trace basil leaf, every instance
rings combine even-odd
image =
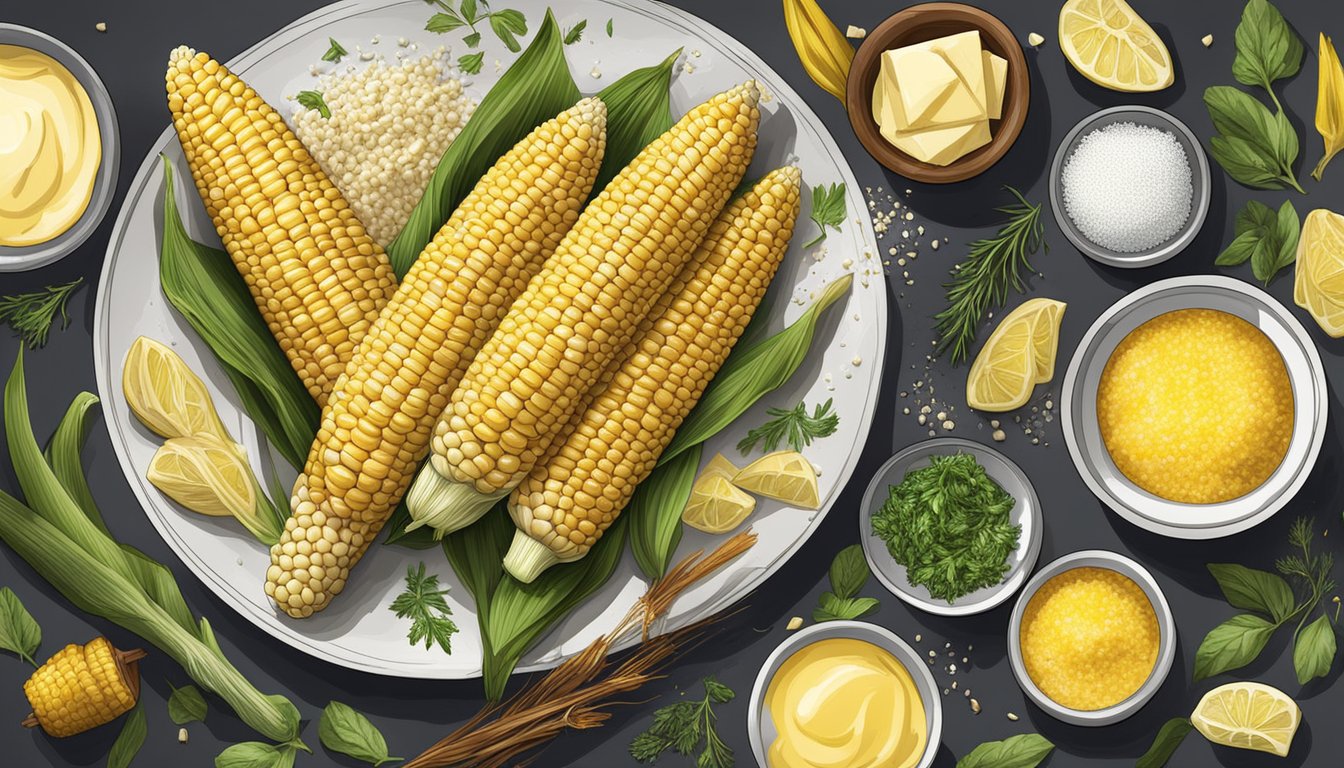
[[[377,766],[387,762],[399,761],[403,758],[389,757],[385,739],[376,727],[363,715],[347,705],[337,701],[331,701],[323,711],[319,726],[319,739],[325,748]]]
[[[1197,650],[1193,678],[1196,682],[1221,673],[1244,666],[1254,660],[1265,647],[1276,626],[1262,618],[1248,614],[1240,614],[1217,626],[1206,635]]]
[[[426,25],[425,30],[436,33],[444,33],[460,27],[465,26],[465,22],[456,15],[450,12],[442,12],[432,15]]]
[[[1276,219],[1275,211],[1259,201],[1251,200],[1246,205],[1238,214],[1235,221],[1234,235],[1238,236],[1254,230],[1270,229],[1275,225]]]
[[[1159,731],[1149,749],[1136,762],[1135,768],[1162,768],[1168,761],[1187,736],[1193,729],[1193,725],[1188,718],[1178,717],[1167,721]]]
[[[168,700],[168,712],[171,720],[179,726],[196,721],[203,721],[207,713],[207,704],[199,690],[193,685],[188,685],[182,688],[174,688]]]
[[[1234,607],[1245,610],[1257,611],[1272,616],[1276,622],[1281,622],[1294,611],[1295,601],[1291,588],[1283,578],[1276,574],[1235,564],[1222,564],[1214,563],[1207,566],[1221,590],[1227,602]]]
[[[1291,202],[1286,200],[1279,209],[1276,221],[1275,233],[1278,240],[1278,266],[1284,267],[1295,262],[1301,229],[1301,222],[1298,214]]]
[[[1216,258],[1214,263],[1218,266],[1234,266],[1242,264],[1252,257],[1263,241],[1263,232],[1259,230],[1253,230],[1238,235]]]
[[[1210,153],[1218,164],[1236,181],[1246,186],[1259,189],[1281,189],[1285,186],[1273,161],[1246,141],[1241,139],[1212,136],[1210,140]]]
[[[1274,133],[1277,129],[1275,115],[1259,100],[1247,93],[1231,86],[1213,86],[1206,89],[1203,98],[1216,131],[1227,139],[1237,138],[1249,142],[1265,155],[1274,156],[1277,143]]]
[[[292,768],[295,758],[295,749],[291,746],[277,746],[260,742],[245,742],[231,745],[216,757],[214,763],[215,768]]]
[[[41,640],[41,628],[9,587],[0,588],[0,649],[11,651],[32,665],[38,666],[33,656],[38,650]]]
[[[856,596],[868,580],[870,573],[861,545],[855,544],[845,548],[836,555],[829,569],[829,577],[832,588],[837,595],[843,598],[850,598]]]
[[[138,702],[127,717],[117,738],[110,749],[106,768],[126,768],[130,765],[142,746],[147,732],[146,720],[142,706]]]
[[[1276,8],[1266,0],[1250,0],[1245,7],[1235,35],[1237,53],[1232,66],[1233,75],[1240,82],[1247,85],[1258,85],[1268,90],[1273,81],[1296,74],[1300,67],[1304,51],[1303,44]]]
[[[1211,152],[1216,160],[1235,180],[1252,187],[1271,189],[1290,187],[1300,190],[1292,170],[1299,148],[1296,133],[1283,112],[1273,113],[1260,101],[1246,93],[1230,86],[1214,86],[1205,90],[1203,100],[1218,134],[1210,139]]]
[[[1032,733],[1013,736],[1001,741],[984,742],[956,763],[956,768],[1034,768],[1054,749],[1054,745],[1042,736]]]
[[[1335,658],[1337,647],[1334,627],[1327,615],[1321,615],[1314,621],[1307,625],[1295,639],[1293,654],[1293,660],[1298,682],[1304,685],[1311,680],[1328,674]]]
[[[682,535],[683,527],[681,516],[691,493],[702,452],[701,446],[697,445],[665,464],[656,467],[645,481],[638,485],[631,499],[627,513],[631,520],[631,548],[637,564],[646,577],[655,581],[666,573]]]
[[[829,591],[822,594],[819,600],[819,606],[812,612],[813,621],[820,622],[836,620],[853,620],[872,613],[878,609],[879,603],[878,599],[868,597],[852,598],[840,597]]]

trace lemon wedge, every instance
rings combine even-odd
[[[1237,682],[1224,685],[1209,691],[1199,702],[1190,718],[1195,728],[1210,741],[1218,745],[1267,752],[1283,757],[1288,757],[1290,746],[1301,719],[1301,711],[1292,698],[1276,688],[1255,682]]]
[[[228,443],[233,441],[219,418],[210,395],[203,382],[174,351],[160,342],[141,336],[134,341],[127,355],[123,369],[123,390],[130,409],[147,428],[166,438],[180,438],[198,435],[210,435]]]
[[[733,479],[733,485],[750,492],[806,509],[817,509],[820,505],[816,469],[802,454],[792,451],[780,451],[765,455],[743,468]]]
[[[700,476],[701,480],[715,474],[720,475],[731,481],[739,472],[739,468],[736,466],[721,453],[716,453],[714,457],[709,461]]]
[[[707,471],[694,485],[690,496],[682,515],[683,522],[692,527],[710,534],[721,534],[732,530],[740,525],[754,510],[756,503],[754,498],[733,485],[725,474]]]
[[[1059,328],[1066,304],[1052,299],[1039,298],[1026,301],[1002,319],[972,364],[967,381],[967,402],[970,407],[980,411],[1003,412],[1019,408],[1028,401],[1035,386],[1050,380],[1053,376],[1057,352]]]
[[[1307,310],[1327,334],[1336,338],[1344,335],[1344,216],[1324,209],[1317,209],[1310,212],[1304,220],[1299,240],[1295,273],[1294,297],[1295,303]]]
[[[1123,0],[1068,0],[1060,10],[1059,19],[1060,46],[1065,56],[1076,70],[1094,83],[1113,90],[1128,92],[1148,92],[1161,90],[1174,83],[1174,65],[1170,53],[1154,30]]]
[[[162,445],[151,460],[146,477],[157,488],[182,506],[194,512],[210,516],[233,516],[261,541],[272,544],[279,539],[282,523],[261,490],[241,448],[210,435],[171,438]]]

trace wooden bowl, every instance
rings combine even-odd
[[[891,16],[869,33],[855,55],[847,81],[846,105],[853,131],[870,155],[885,167],[906,178],[925,183],[943,184],[962,181],[981,174],[1001,159],[1016,141],[1025,122],[1030,102],[1030,77],[1023,51],[1012,32],[995,16],[972,6],[956,3],[927,3],[909,7]],[[946,166],[939,166],[919,161],[898,149],[883,138],[872,111],[872,93],[880,71],[881,55],[888,50],[972,30],[980,31],[982,47],[1008,61],[1002,119],[990,121],[991,142]]]

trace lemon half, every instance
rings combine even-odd
[[[1036,385],[1050,380],[1053,376],[1057,351],[1059,327],[1067,304],[1052,299],[1036,298],[1025,302],[1002,319],[988,339],[973,363],[967,378],[967,404],[973,409],[992,412],[1010,411],[1027,403]]]
[[[1094,83],[1113,90],[1128,92],[1146,92],[1162,90],[1174,83],[1174,65],[1170,53],[1154,30],[1123,0],[1068,0],[1059,11],[1059,37],[1062,52],[1076,70]]]
[[[1210,741],[1219,745],[1267,752],[1283,757],[1288,756],[1291,743],[1301,720],[1301,710],[1292,698],[1276,688],[1255,682],[1235,682],[1210,690],[1199,702],[1190,718],[1195,728]]]

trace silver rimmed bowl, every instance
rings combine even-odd
[[[859,514],[860,539],[867,562],[878,580],[891,592],[906,603],[933,614],[947,616],[964,616],[988,611],[1009,599],[1025,582],[1036,562],[1041,548],[1043,525],[1040,502],[1028,477],[1018,466],[998,451],[970,440],[944,437],[921,442],[903,449],[882,465],[868,485]],[[904,567],[895,561],[883,540],[872,532],[871,518],[888,498],[890,486],[898,485],[908,472],[928,466],[933,456],[969,453],[984,467],[986,474],[1015,499],[1015,505],[1010,514],[1011,521],[1022,528],[1018,546],[1009,559],[1009,569],[1001,583],[975,591],[951,603],[931,596],[925,587],[910,584]]]
[[[751,747],[758,766],[767,766],[767,751],[779,733],[764,701],[770,682],[787,659],[806,646],[822,640],[841,638],[865,641],[889,653],[900,662],[911,676],[924,707],[927,739],[924,753],[914,768],[930,768],[939,749],[943,716],[938,687],[928,665],[910,645],[886,628],[866,622],[838,620],[816,624],[796,632],[780,643],[767,659],[756,677],[750,700],[747,725]]]
[[[1206,218],[1211,199],[1209,163],[1199,140],[1184,123],[1164,111],[1140,105],[1130,105],[1104,109],[1087,116],[1073,127],[1058,147],[1051,166],[1049,180],[1049,194],[1054,217],[1061,230],[1079,251],[1097,262],[1116,267],[1135,268],[1151,266],[1170,259],[1186,248],[1198,234]],[[1112,250],[1092,242],[1081,232],[1068,215],[1064,204],[1061,180],[1064,165],[1084,137],[1105,126],[1125,122],[1159,128],[1171,134],[1182,147],[1190,164],[1192,189],[1191,211],[1183,228],[1165,242],[1146,251],[1127,253]]]
[[[1180,539],[1210,539],[1235,534],[1261,523],[1286,505],[1305,482],[1316,461],[1324,439],[1328,409],[1326,383],[1321,359],[1306,329],[1272,296],[1244,282],[1226,277],[1206,275],[1174,278],[1154,283],[1126,296],[1104,312],[1086,333],[1073,357],[1064,379],[1061,402],[1062,427],[1070,456],[1086,485],[1104,503],[1127,521],[1154,533]],[[1294,399],[1294,423],[1287,453],[1278,468],[1258,489],[1235,499],[1216,504],[1192,504],[1169,501],[1139,488],[1117,468],[1102,439],[1096,409],[1097,391],[1105,365],[1120,342],[1139,325],[1167,312],[1195,308],[1221,310],[1247,321],[1264,333],[1282,355]]]
[[[1153,698],[1170,672],[1175,656],[1177,636],[1173,614],[1162,590],[1150,573],[1134,560],[1113,552],[1102,550],[1085,550],[1064,556],[1042,567],[1026,585],[1016,603],[1010,621],[1008,636],[1010,664],[1019,686],[1038,707],[1059,720],[1079,726],[1101,726],[1113,724],[1131,716]],[[1028,673],[1022,653],[1020,636],[1025,610],[1033,597],[1045,583],[1055,576],[1079,568],[1100,568],[1118,573],[1130,579],[1142,589],[1156,614],[1159,632],[1159,647],[1153,670],[1137,691],[1118,704],[1099,710],[1076,710],[1058,704],[1039,689]]]
[[[0,23],[0,45],[10,45],[32,49],[51,57],[71,72],[87,93],[92,104],[100,133],[101,149],[100,163],[89,202],[79,219],[68,229],[51,240],[33,245],[16,247],[0,245],[0,272],[26,271],[55,262],[73,251],[94,233],[109,208],[115,192],[120,148],[118,123],[111,98],[104,84],[90,64],[71,48],[57,39],[36,30],[13,24]]]

